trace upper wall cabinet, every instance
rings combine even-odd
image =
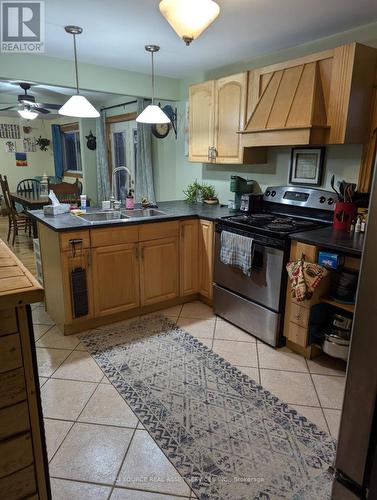
[[[368,129],[371,103],[377,58],[377,49],[353,43],[297,59],[250,71],[249,76],[247,122],[242,134],[242,145],[246,147],[290,145],[363,143]]]
[[[189,92],[189,160],[195,162],[227,164],[254,163],[264,163],[266,159],[266,150],[262,148],[251,151],[243,149],[239,132],[244,127],[246,112],[248,73],[241,73],[214,81],[210,81],[191,86]]]

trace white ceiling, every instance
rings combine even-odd
[[[221,7],[221,13],[216,22],[187,48],[161,15],[158,8],[159,0],[63,0],[46,0],[46,55],[72,60],[72,39],[62,28],[67,24],[77,24],[85,29],[78,39],[79,61],[135,71],[149,72],[150,60],[144,50],[145,43],[156,43],[162,46],[156,61],[156,70],[158,74],[179,78],[188,76],[193,72],[209,70],[243,60],[249,60],[274,51],[304,43],[377,20],[377,0],[217,0]]]

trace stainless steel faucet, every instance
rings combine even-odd
[[[125,185],[127,189],[127,191],[126,196],[131,185],[131,174],[130,169],[124,166],[120,166],[113,169],[112,174],[112,183],[111,198],[110,200],[111,204],[111,208],[115,208],[114,207],[115,202],[120,200],[119,192],[117,192],[117,185],[115,181],[115,177],[117,173],[121,171],[125,171],[127,175]]]

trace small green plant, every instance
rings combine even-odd
[[[201,186],[196,179],[193,183],[189,184],[185,190],[184,189],[183,193],[185,196],[185,200],[189,203],[196,203],[200,200],[201,196]]]
[[[217,198],[217,194],[215,189],[214,186],[206,184],[202,184],[201,189],[201,196],[203,200],[212,200]]]

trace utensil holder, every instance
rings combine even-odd
[[[349,203],[338,201],[335,205],[334,215],[333,222],[333,229],[340,230],[349,231],[352,221],[356,215],[357,211],[357,205],[354,203]]]

